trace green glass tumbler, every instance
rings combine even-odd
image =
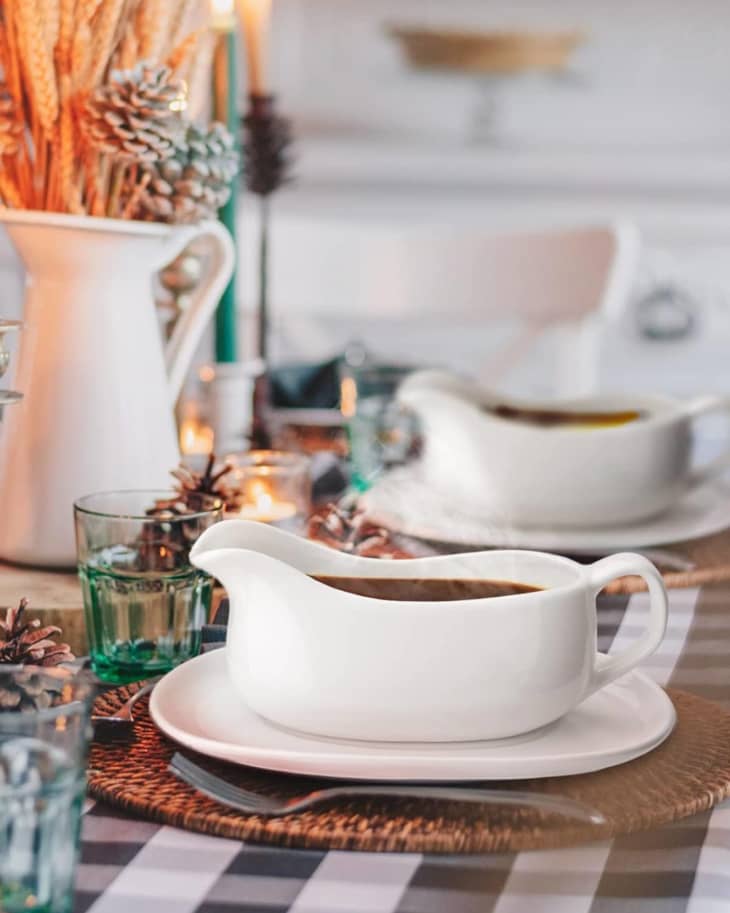
[[[156,503],[176,500],[175,492],[122,491],[88,495],[74,504],[79,575],[82,587],[87,631],[92,667],[101,680],[112,683],[127,683],[162,674],[199,653],[202,627],[209,613],[214,580],[189,563],[189,550],[203,531],[223,517],[223,506],[219,498],[200,494],[188,513],[152,512]]]

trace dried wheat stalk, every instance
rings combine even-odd
[[[67,73],[61,77],[61,86],[63,102],[60,121],[60,139],[58,149],[58,184],[58,204],[60,209],[64,210],[69,208],[69,201],[72,196],[75,173],[76,146],[74,130],[73,111],[69,102],[72,94],[71,74]]]
[[[14,208],[23,208],[23,201],[17,187],[9,177],[0,169],[0,195],[5,205]]]
[[[163,52],[169,32],[169,18],[170,6],[167,0],[145,0],[138,8],[135,25],[139,49],[140,60],[158,60]]]
[[[182,0],[177,5],[176,9],[170,19],[170,39],[171,47],[177,46],[192,29],[201,24],[198,20],[200,9],[200,0]]]
[[[90,25],[86,22],[82,22],[76,29],[74,34],[71,53],[71,71],[74,91],[87,86],[91,59],[92,40]]]
[[[20,46],[23,50],[22,61],[35,103],[35,112],[39,122],[46,134],[52,134],[58,116],[59,106],[58,90],[52,52],[46,47],[43,23],[37,3],[33,0],[16,0],[17,14],[16,24]]]
[[[165,63],[174,73],[179,73],[189,64],[199,45],[201,39],[207,30],[201,28],[192,32],[170,52]]]
[[[44,14],[43,29],[47,49],[52,55],[58,41],[60,28],[61,14],[60,3],[56,0],[48,0],[43,10]]]
[[[117,66],[121,69],[131,69],[140,57],[137,35],[132,23],[127,23],[115,62],[115,66]]]
[[[138,210],[140,202],[148,185],[152,181],[152,176],[150,172],[145,172],[139,180],[130,182],[134,188],[128,199],[122,212],[122,218],[129,219],[134,218]]]
[[[139,201],[149,179],[132,163],[114,165],[105,152],[89,146],[82,129],[84,107],[90,94],[110,80],[113,68],[132,70],[143,58],[154,64],[169,62],[178,75],[196,70],[198,53],[207,46],[207,0],[0,0],[0,205],[127,217],[137,211]]]
[[[93,21],[92,38],[91,68],[85,86],[86,90],[94,87],[100,82],[108,67],[114,50],[117,37],[120,17],[124,7],[124,0],[103,0],[101,5]]]
[[[101,3],[101,0],[78,0],[77,17],[79,24],[85,23],[88,24],[92,19],[96,13]]]
[[[56,62],[59,72],[70,75],[72,47],[74,35],[75,17],[75,0],[61,0],[58,9],[58,19],[56,31],[56,38],[51,49],[55,51]]]

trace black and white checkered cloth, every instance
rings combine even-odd
[[[232,840],[204,836],[128,817],[98,803],[85,812],[75,913],[365,913],[675,913],[730,913],[730,800],[711,811],[661,829],[570,849],[475,856],[450,856],[301,851],[248,845]],[[683,688],[730,707],[730,586],[671,591],[669,629],[661,648],[643,667],[660,684]],[[621,649],[639,634],[649,614],[646,595],[603,598],[600,610],[599,649]]]

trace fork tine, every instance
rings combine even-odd
[[[172,758],[171,765],[197,782],[217,791],[243,801],[249,801],[253,802],[260,801],[262,797],[258,795],[239,788],[206,770],[178,753]]]
[[[238,787],[204,769],[179,753],[176,753],[171,760],[170,769],[174,772],[179,773],[195,787],[210,794],[214,797],[219,796],[224,799],[229,799],[242,806],[247,806],[252,810],[261,810],[275,803],[267,797]]]
[[[174,756],[171,762],[171,766],[187,776],[192,780],[199,784],[234,797],[233,786],[200,767],[185,757],[178,754]]]
[[[260,810],[247,804],[243,804],[221,795],[204,784],[197,782],[195,778],[181,771],[170,764],[167,768],[172,774],[202,795],[204,795],[217,802],[247,814],[255,814],[260,813]]]
[[[260,807],[253,803],[239,801],[237,797],[229,795],[228,793],[218,789],[212,784],[202,780],[196,776],[170,764],[169,771],[199,792],[218,802],[228,805],[246,813],[256,813],[261,811]]]

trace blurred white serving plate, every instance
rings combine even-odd
[[[660,515],[631,524],[575,528],[546,526],[523,528],[512,524],[506,515],[490,517],[435,491],[421,477],[418,466],[414,465],[391,471],[380,479],[358,501],[373,520],[393,531],[414,537],[462,546],[525,548],[568,553],[598,553],[663,545],[700,538],[716,533],[730,527],[730,481],[724,479],[708,481],[680,497],[674,505]]]

